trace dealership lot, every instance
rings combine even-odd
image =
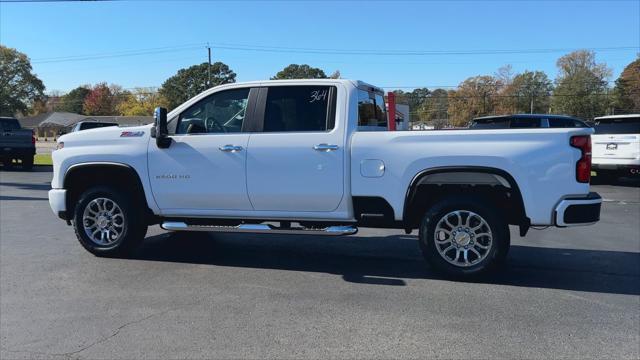
[[[640,184],[626,179],[614,185],[593,185],[604,198],[601,223],[590,227],[535,231],[522,240],[512,228],[512,248],[507,266],[493,278],[473,283],[446,281],[429,270],[421,258],[415,232],[409,236],[394,230],[362,229],[357,236],[340,238],[222,234],[168,234],[157,227],[150,228],[144,246],[130,259],[98,259],[80,248],[71,229],[53,215],[46,199],[52,172],[47,168],[37,168],[35,172],[0,171],[0,358],[204,358],[445,357],[518,358],[529,357],[640,357]]]

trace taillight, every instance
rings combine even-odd
[[[581,136],[575,136],[571,137],[570,142],[571,146],[577,148],[581,150],[581,157],[576,164],[576,181],[583,183],[589,183],[591,174],[591,164],[592,152],[591,139],[589,135],[583,135]]]

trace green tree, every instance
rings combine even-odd
[[[553,94],[552,107],[553,112],[576,116],[588,120],[607,113],[608,103],[607,90],[608,79],[611,75],[611,70],[603,63],[596,63],[594,51],[579,50],[561,57],[557,62],[559,73],[556,79],[556,87]]]
[[[23,53],[19,52],[15,49],[0,45],[0,115],[13,116],[19,113],[26,114],[30,106],[34,101],[43,97],[45,87],[43,83],[36,75],[32,73],[32,68],[28,57]]]
[[[469,123],[475,117],[493,114],[497,104],[498,91],[500,83],[494,76],[475,76],[467,79],[460,84],[456,90],[449,91],[448,102],[450,124],[457,126],[463,126]]]
[[[614,91],[614,107],[615,113],[640,113],[640,57],[625,67],[620,76],[616,81]]]
[[[427,121],[442,120],[448,119],[448,92],[443,89],[434,89],[427,97],[423,104],[423,112],[425,115]]]
[[[63,111],[80,114],[84,114],[83,109],[84,103],[87,96],[91,91],[89,88],[89,85],[84,85],[76,88],[72,90],[61,98],[61,104],[58,109]]]
[[[167,107],[171,110],[194,96],[211,87],[223,84],[235,82],[236,73],[231,70],[228,65],[221,62],[215,62],[211,67],[211,84],[208,84],[208,63],[203,63],[198,65],[194,65],[188,68],[179,70],[176,75],[172,76],[163,83],[159,91],[161,95],[165,98]]]
[[[166,106],[166,101],[160,93],[149,88],[135,88],[132,92],[127,94],[122,102],[118,105],[117,109],[119,113],[125,116],[151,116],[155,108],[159,106]]]
[[[272,80],[287,79],[313,79],[328,78],[324,71],[321,69],[308,66],[310,65],[304,64],[300,65],[296,64],[290,64],[282,70],[278,72],[275,76],[271,78]],[[340,75],[338,71],[338,78]]]
[[[504,90],[500,94],[500,112],[507,113],[547,113],[549,110],[551,95],[553,86],[551,81],[543,71],[526,71],[515,76],[509,85],[505,86]]]

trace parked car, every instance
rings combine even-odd
[[[487,116],[473,119],[469,127],[472,129],[496,129],[519,128],[573,128],[590,127],[585,121],[571,117],[562,115],[540,114],[517,114],[515,115]]]
[[[118,126],[118,124],[117,123],[109,122],[87,121],[80,121],[73,126],[70,132],[75,132],[85,130],[105,127],[109,127]]]
[[[0,117],[0,160],[5,168],[13,166],[13,160],[20,160],[24,170],[31,170],[34,162],[35,148],[35,144],[36,140],[32,130],[22,128],[18,120],[11,117]]]
[[[164,230],[176,231],[242,232],[283,234],[349,235],[357,232],[357,226],[419,230],[419,244],[426,259],[435,269],[457,276],[473,276],[489,270],[505,258],[510,245],[509,225],[518,226],[523,237],[531,226],[553,226],[562,227],[591,224],[599,220],[601,197],[590,191],[590,135],[594,130],[588,127],[554,128],[543,130],[462,130],[423,132],[387,131],[387,120],[382,89],[359,81],[327,79],[250,82],[217,86],[194,97],[167,114],[165,109],[157,108],[155,125],[124,128],[104,128],[81,134],[73,133],[62,136],[53,155],[54,170],[49,199],[53,213],[73,225],[80,244],[98,257],[127,253],[143,240],[148,225],[159,223]]]
[[[593,167],[599,176],[605,175],[605,177],[630,175],[635,176],[640,176],[640,114],[631,114],[629,115],[617,115],[598,117],[594,119],[595,135],[592,136],[593,140]]]

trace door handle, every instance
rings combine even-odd
[[[340,147],[337,145],[335,145],[323,143],[314,146],[313,149],[319,151],[325,151],[325,152],[337,150]]]
[[[219,150],[226,152],[235,152],[243,150],[243,147],[241,146],[237,146],[229,144],[219,147]]]

